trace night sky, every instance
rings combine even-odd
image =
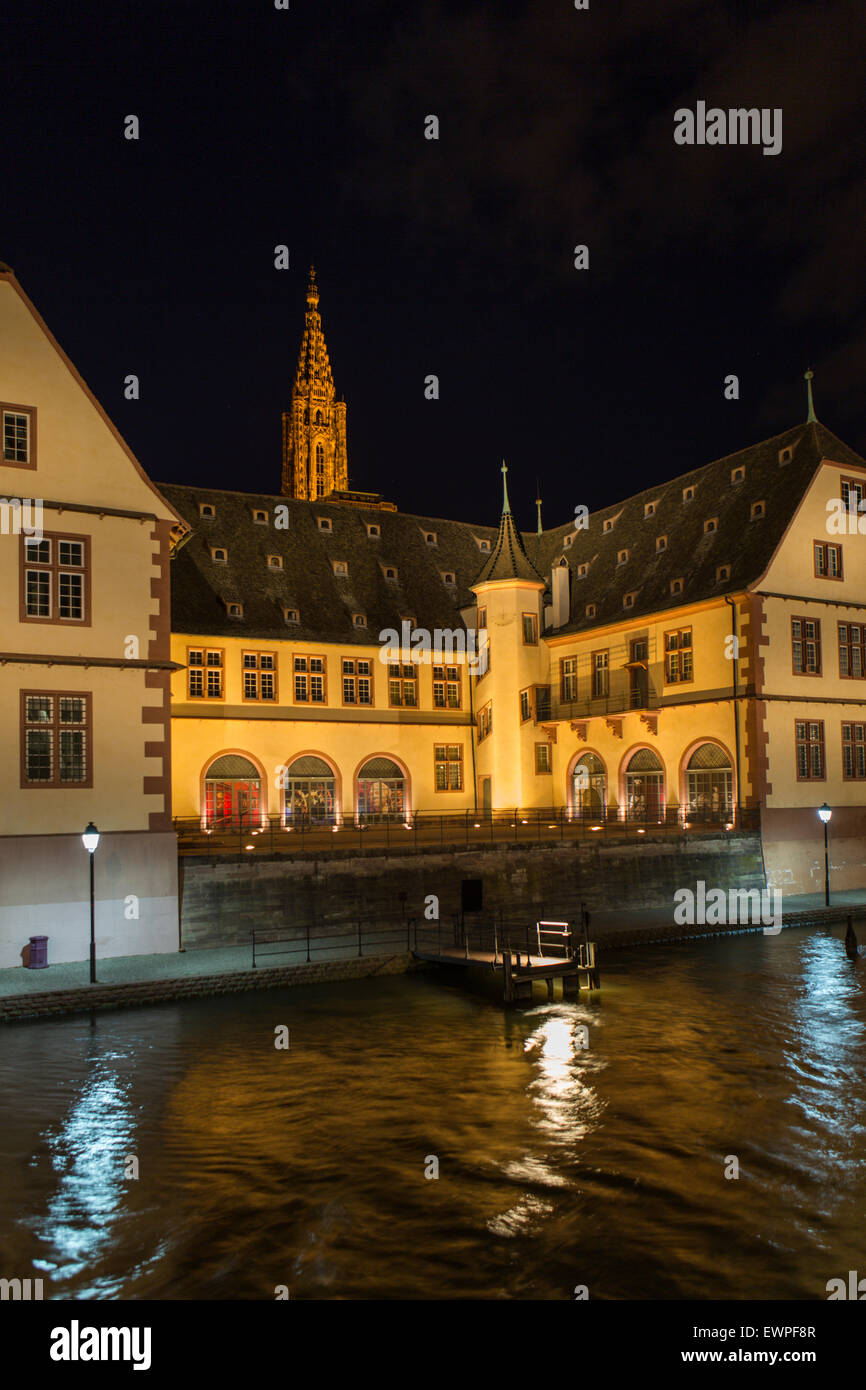
[[[580,501],[594,508],[785,429],[806,416],[803,370],[813,366],[818,417],[857,450],[866,451],[866,315],[863,298],[866,30],[862,4],[760,0],[592,0],[586,13],[567,0],[475,3],[294,0],[286,13],[267,0],[148,0],[92,6],[5,0],[0,52],[3,183],[0,252],[154,480],[278,492],[281,410],[288,408],[301,337],[307,265],[315,260],[336,389],[348,402],[349,486],[382,492],[406,511],[495,523],[504,455],[518,524],[533,529],[538,478],[548,527],[566,521]],[[674,111],[696,105],[783,108],[783,150],[774,158],[753,147],[675,146]],[[123,400],[125,374],[141,377],[141,400]],[[575,244],[590,246],[590,270],[573,269]],[[726,374],[739,374],[740,401],[723,399]],[[124,116],[140,117],[141,140],[124,140]],[[424,400],[424,376],[439,375],[441,399]],[[290,270],[274,269],[274,245],[290,247]],[[423,138],[428,114],[440,118],[439,142]]]

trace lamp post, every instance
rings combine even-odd
[[[818,817],[822,821],[824,828],[825,872],[825,906],[830,906],[829,871],[828,826],[832,814],[832,810],[826,802],[817,810]]]
[[[99,842],[99,831],[91,820],[82,835],[82,839],[85,849],[89,852],[90,866],[90,983],[96,983],[95,911],[94,884],[94,855]]]

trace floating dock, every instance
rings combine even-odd
[[[486,967],[501,974],[503,1003],[507,1006],[531,1002],[534,982],[544,982],[548,999],[554,999],[555,980],[561,980],[563,997],[576,996],[581,989],[596,990],[601,987],[595,944],[584,936],[578,939],[569,922],[540,921],[523,928],[454,924],[453,931],[438,924],[417,925],[413,953],[417,960],[457,967]]]

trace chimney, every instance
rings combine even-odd
[[[552,625],[555,630],[567,623],[570,617],[570,569],[566,559],[563,555],[559,561],[552,569]]]

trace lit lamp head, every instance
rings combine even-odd
[[[91,820],[82,835],[82,839],[85,849],[92,855],[97,848],[100,836],[97,828]]]
[[[817,814],[822,823],[826,824],[830,821],[832,814],[832,810],[826,802],[817,810]]]

